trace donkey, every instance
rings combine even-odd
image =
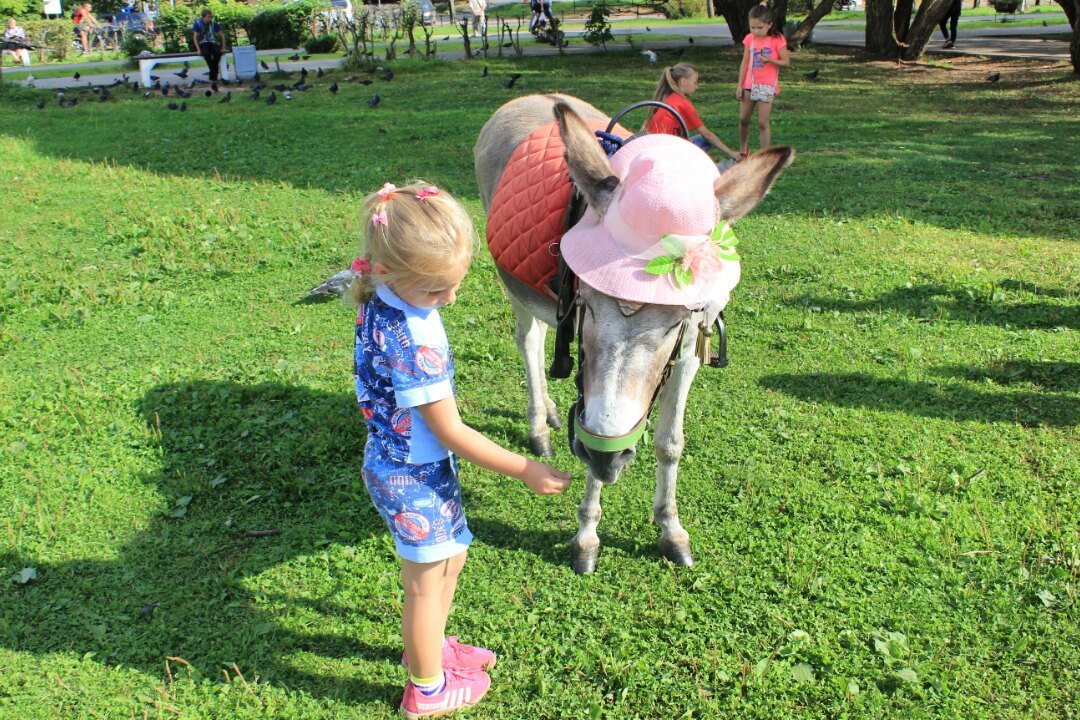
[[[597,529],[601,515],[600,496],[603,485],[615,483],[624,467],[631,461],[655,400],[659,406],[653,434],[657,461],[653,519],[660,529],[659,549],[664,557],[680,567],[693,565],[689,535],[681,525],[676,504],[676,474],[684,445],[683,422],[688,393],[700,363],[700,333],[707,353],[710,328],[729,297],[722,291],[699,308],[630,300],[617,288],[607,293],[590,286],[582,276],[578,283],[579,400],[569,417],[571,451],[587,466],[585,494],[577,512],[579,528],[572,542],[572,567],[579,574],[594,572],[600,544]],[[505,168],[518,145],[554,117],[565,149],[565,162],[575,186],[589,204],[584,221],[601,222],[620,191],[620,181],[588,125],[604,124],[609,118],[586,102],[565,95],[534,95],[516,99],[499,108],[482,128],[474,149],[475,169],[482,203],[489,218],[489,239],[492,203]],[[548,393],[545,373],[545,339],[548,328],[555,325],[557,302],[499,267],[499,274],[516,316],[516,344],[524,360],[528,392],[529,441],[535,454],[551,456],[550,429],[561,428],[560,416]],[[717,220],[734,221],[752,210],[795,156],[791,147],[774,147],[760,152],[715,178],[706,189]],[[620,153],[641,140],[634,139]]]

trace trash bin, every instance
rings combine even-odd
[[[234,76],[238,80],[248,80],[253,78],[257,73],[257,50],[255,46],[249,45],[235,46],[232,51]]]

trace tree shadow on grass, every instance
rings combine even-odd
[[[1009,386],[1029,383],[1045,390],[1072,391],[1076,392],[1080,387],[1080,363],[1063,361],[1042,361],[1010,360],[998,366],[987,367],[971,366],[944,366],[933,369],[935,375],[959,377],[979,382],[990,381],[998,385]]]
[[[765,376],[758,381],[762,387],[784,393],[805,401],[888,412],[902,412],[912,415],[967,422],[992,422],[1013,423],[1028,427],[1071,427],[1080,423],[1080,401],[1076,396],[1063,393],[1013,392],[989,392],[947,383],[922,382],[876,377],[859,373],[843,374],[816,373],[804,375],[784,374]]]
[[[305,388],[269,383],[249,386],[230,382],[194,381],[160,385],[145,394],[137,409],[160,447],[159,467],[143,479],[164,498],[168,507],[115,552],[115,559],[81,559],[54,564],[6,553],[0,560],[6,567],[36,567],[39,580],[6,595],[0,614],[0,643],[23,653],[92,653],[101,662],[132,667],[155,677],[162,674],[163,657],[182,657],[204,676],[221,680],[221,666],[235,662],[247,677],[344,702],[397,704],[401,686],[362,679],[381,672],[378,667],[352,676],[324,675],[317,662],[309,672],[289,664],[297,650],[329,659],[350,658],[377,664],[396,663],[401,648],[366,643],[353,636],[308,634],[276,626],[273,608],[306,603],[287,592],[276,598],[256,588],[259,575],[333,543],[348,545],[385,529],[380,518],[355,496],[351,481],[358,472],[362,438],[354,400],[349,394],[329,394]],[[246,536],[247,530],[277,530],[280,534],[264,537]],[[346,608],[338,612],[362,619],[364,608]],[[394,618],[367,618],[368,623],[395,625]]]
[[[1062,327],[1080,330],[1080,305],[1072,306],[1040,302],[1012,302],[989,296],[989,289],[939,284],[925,284],[912,287],[899,287],[889,291],[874,299],[858,301],[823,297],[802,297],[797,301],[799,305],[813,305],[824,310],[855,313],[870,312],[894,312],[917,318],[939,320],[951,320],[977,324],[1039,329]],[[1064,291],[1043,289],[1042,294],[1048,297],[1069,297]],[[1033,286],[1027,286],[1029,293]]]

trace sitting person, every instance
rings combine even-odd
[[[657,90],[653,99],[668,105],[677,111],[685,123],[688,131],[696,134],[688,138],[691,142],[707,152],[715,146],[733,160],[740,161],[740,155],[727,146],[712,132],[704,125],[689,98],[698,89],[698,72],[695,67],[686,63],[680,63],[674,66],[665,68],[659,80]],[[650,110],[643,127],[648,133],[660,133],[684,136],[683,127],[671,112],[654,106]]]
[[[7,28],[4,33],[2,38],[6,51],[17,61],[26,66],[30,66],[29,46],[25,31],[19,26],[13,18],[9,18],[7,22]]]

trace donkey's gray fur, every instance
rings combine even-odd
[[[684,445],[683,420],[689,390],[700,363],[694,350],[700,328],[709,327],[722,308],[719,303],[694,311],[679,306],[641,305],[609,297],[582,283],[578,295],[587,308],[579,339],[586,357],[582,371],[585,409],[580,422],[593,433],[618,437],[632,429],[645,414],[684,323],[682,350],[661,393],[653,433],[657,465],[653,517],[660,528],[660,548],[664,556],[680,566],[693,564],[688,535],[680,524],[675,497],[677,469]],[[618,184],[609,162],[580,118],[607,120],[607,116],[583,101],[564,95],[534,95],[513,100],[497,110],[482,130],[474,148],[475,168],[483,205],[487,212],[502,174],[515,148],[532,132],[555,117],[559,123],[571,175],[593,209],[603,213]],[[547,391],[545,348],[546,330],[555,323],[555,303],[499,269],[499,276],[507,290],[517,320],[516,341],[525,363],[528,397],[529,440],[536,454],[551,456],[550,428],[561,428],[559,414]],[[573,453],[587,464],[586,491],[578,511],[579,529],[573,540],[573,567],[578,574],[594,571],[599,547],[600,492],[603,485],[613,483],[636,452],[635,448],[613,453],[594,452],[574,441]],[[747,213],[765,194],[779,173],[791,163],[794,153],[790,148],[772,148],[756,154],[722,175],[715,185],[722,219],[733,220]]]

